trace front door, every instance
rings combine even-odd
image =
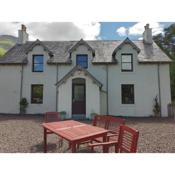
[[[82,84],[73,83],[72,86],[72,114],[84,114],[86,113],[86,109],[85,105],[86,106],[85,102],[86,100],[85,88],[85,84],[86,83]]]

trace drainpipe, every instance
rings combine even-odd
[[[108,65],[106,65],[106,94],[107,98],[106,96],[107,100],[107,109],[106,114],[109,115],[109,106],[108,93]]]
[[[20,91],[20,101],[22,99],[23,85],[23,72],[24,66],[23,68],[24,65],[22,63],[21,72],[21,78]]]
[[[157,67],[158,81],[158,94],[159,98],[160,110],[160,117],[162,117],[161,103],[161,93],[160,80],[160,63],[158,63]]]
[[[58,87],[56,85],[56,111],[58,111]],[[58,81],[58,63],[56,66],[56,84]]]

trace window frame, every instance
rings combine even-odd
[[[124,72],[133,72],[133,54],[131,53],[122,53],[121,56],[121,71]],[[122,60],[122,56],[125,55],[130,55],[131,57],[131,62],[123,62]],[[123,69],[123,63],[131,63],[131,69]]]
[[[76,57],[76,66],[78,66],[78,65],[85,69],[88,69],[88,54],[77,54]],[[78,64],[78,56],[86,56],[87,58],[87,66],[86,67],[82,67],[82,66]]]
[[[44,89],[44,85],[42,84],[31,84],[31,104],[43,104],[43,99],[44,93],[43,95]],[[33,101],[33,88],[36,86],[42,86],[42,102],[37,102]]]
[[[131,105],[135,104],[135,85],[133,84],[121,84],[121,104],[126,104]],[[126,103],[124,100],[123,90],[123,86],[132,86],[133,90],[133,94],[132,101],[131,103]]]
[[[32,72],[44,72],[44,56],[43,54],[36,54],[32,55]],[[43,63],[42,64],[38,63],[34,63],[35,56],[43,56]],[[42,65],[43,65],[43,70],[41,71],[39,71],[35,70],[35,66],[33,66],[37,64]]]

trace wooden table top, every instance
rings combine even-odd
[[[67,121],[62,121],[46,123],[43,123],[42,126],[47,129],[62,137],[66,139],[66,140],[73,141],[79,140],[92,137],[94,136],[94,137],[101,134],[105,134],[109,131],[108,130],[98,127],[76,121],[72,120],[65,120]]]

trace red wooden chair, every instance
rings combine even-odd
[[[118,140],[120,126],[125,124],[125,119],[123,119],[118,117],[108,116],[110,115],[106,116],[105,116],[107,121],[107,125],[106,125],[105,129],[109,130],[108,134],[107,135],[107,140],[109,141]],[[96,139],[92,140],[98,142],[103,142],[102,138],[98,138]]]
[[[94,126],[100,127],[106,129],[107,129],[108,125],[108,120],[107,116],[103,115],[98,115],[94,116],[94,118],[92,124]],[[80,145],[85,144],[91,142],[91,143],[94,141],[91,140],[87,141],[86,141],[78,144],[77,147],[78,149]],[[102,140],[98,141],[98,137],[95,141],[99,142]]]
[[[59,112],[46,112],[44,115],[44,121],[45,123],[52,122],[61,121],[61,117]],[[59,140],[59,147],[61,147],[63,143],[63,139],[61,137]],[[49,130],[48,131],[47,129],[46,134],[52,134],[53,132]]]
[[[121,125],[125,125],[125,119],[118,117],[108,116],[108,121],[109,119],[107,130],[108,128],[109,132],[107,136],[108,142],[110,139],[110,141],[114,140],[118,140],[120,127]]]
[[[104,153],[108,153],[109,151],[109,147],[114,146],[115,146],[115,152],[118,153],[135,153],[137,149],[137,145],[139,134],[140,133],[136,130],[129,127],[125,125],[121,125],[123,126],[120,126],[119,136],[118,140],[116,140],[104,142],[92,144],[88,144],[90,145],[88,146],[92,148],[102,146],[104,148],[103,151]]]
[[[47,122],[45,123],[50,122],[61,121],[61,117],[59,112],[46,112],[44,116],[44,122]]]
[[[107,129],[108,127],[108,119],[106,115],[96,115],[94,118],[93,122],[93,126],[101,127],[102,128]]]

